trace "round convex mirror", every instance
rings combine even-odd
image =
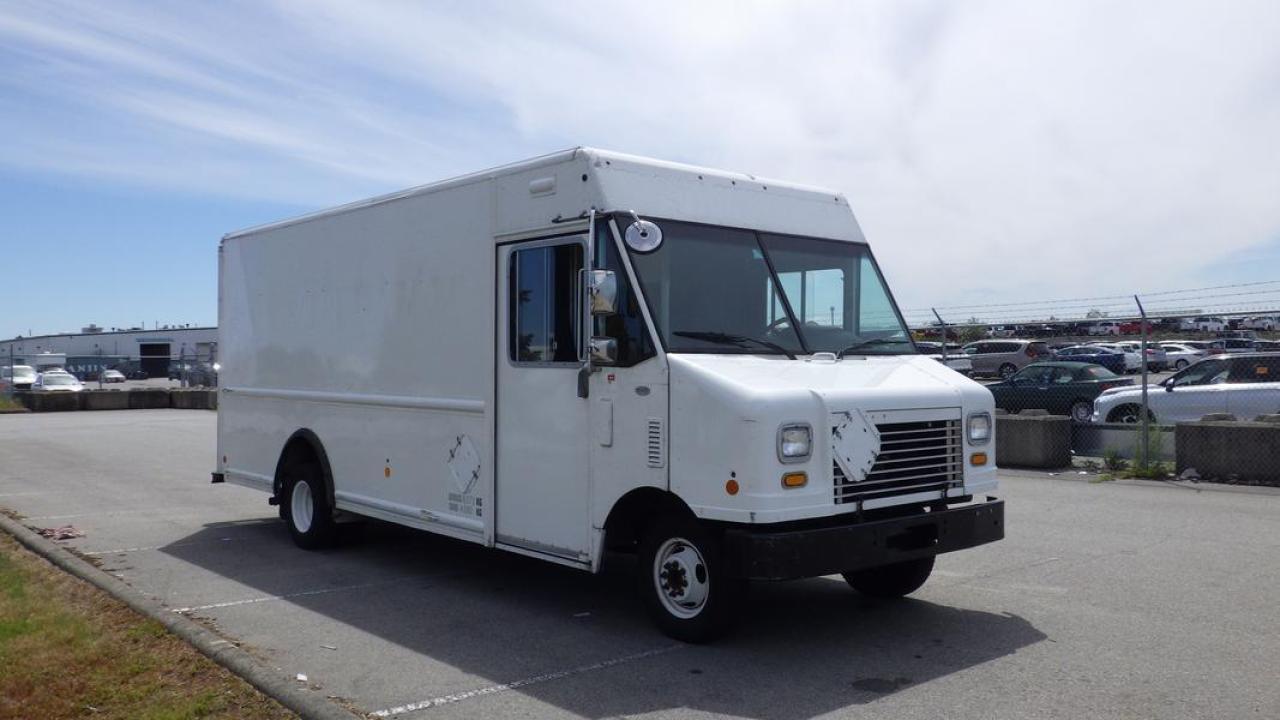
[[[639,253],[647,253],[656,250],[661,244],[663,237],[661,229],[654,223],[646,220],[638,220],[628,226],[625,233],[625,241],[628,247]]]

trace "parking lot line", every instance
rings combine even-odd
[[[638,660],[663,654],[685,647],[683,644],[674,644],[577,667],[543,674],[507,683],[493,685],[456,694],[446,695],[408,704],[385,709],[369,713],[375,717],[390,717],[455,703],[474,698],[491,695],[603,669]]]
[[[178,608],[173,608],[171,612],[182,614],[196,611],[216,609],[318,595],[361,589],[401,582],[414,577],[419,578],[423,576],[402,576],[384,580],[345,586],[330,587],[275,595],[253,597],[237,600]]]
[[[238,538],[230,537],[224,537],[213,540],[163,544],[163,545],[129,547],[108,550],[84,551],[80,554],[92,556],[157,550],[162,549],[223,543],[235,540]]]

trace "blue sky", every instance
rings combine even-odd
[[[846,192],[904,308],[1157,291],[1280,278],[1280,4],[1273,2],[978,2],[424,3],[268,0],[257,2],[132,3],[6,2],[0,8],[0,268],[0,336],[155,322],[204,324],[215,321],[217,238],[230,230],[582,143],[834,187]]]

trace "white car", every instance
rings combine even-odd
[[[1168,343],[1160,343],[1165,351],[1169,366],[1178,371],[1182,370],[1207,356],[1208,351],[1181,343]]]
[[[7,389],[11,386],[15,389],[29,389],[36,380],[37,374],[32,367],[26,365],[0,366],[0,389]]]
[[[1115,321],[1102,321],[1093,324],[1087,327],[1087,334],[1091,336],[1121,335],[1120,327],[1122,323]]]
[[[32,392],[79,392],[83,390],[83,384],[74,376],[69,373],[61,371],[51,371],[39,374],[31,387]]]
[[[122,383],[126,381],[125,375],[118,370],[112,369],[107,369],[102,372],[101,379],[103,383]]]
[[[1228,328],[1228,323],[1223,318],[1213,317],[1205,317],[1195,317],[1192,322],[1194,330],[1202,332],[1222,332]]]
[[[1140,352],[1126,348],[1124,344],[1114,343],[1093,342],[1088,345],[1104,348],[1125,355],[1125,372],[1137,372],[1141,370],[1143,362]]]
[[[1169,365],[1167,354],[1166,350],[1159,344],[1148,342],[1146,350],[1147,360],[1147,370],[1154,372],[1160,372],[1166,369]],[[1127,342],[1123,343],[1117,343],[1117,346],[1122,348],[1126,353],[1131,352],[1141,355],[1142,351],[1141,343],[1137,342]]]
[[[1267,331],[1274,331],[1280,327],[1280,317],[1272,316],[1249,317],[1241,323],[1240,327],[1244,329]]]
[[[1148,390],[1149,416],[1153,422],[1168,423],[1198,420],[1205,415],[1213,413],[1230,413],[1241,419],[1252,419],[1258,415],[1280,413],[1280,353],[1219,356],[1203,359]],[[1119,388],[1104,391],[1095,401],[1092,422],[1132,423],[1141,421],[1141,388]]]

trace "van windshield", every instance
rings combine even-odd
[[[827,352],[850,355],[913,354],[917,352],[867,245],[665,220],[654,220],[663,232],[663,243],[649,253],[630,251],[633,265],[660,337],[669,352],[784,354]],[[624,232],[630,217],[617,217],[618,231]]]

